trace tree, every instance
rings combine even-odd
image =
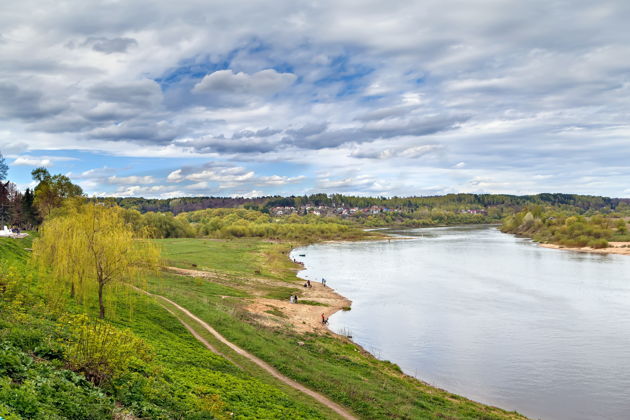
[[[27,188],[21,198],[21,209],[23,224],[27,228],[32,228],[38,223],[37,214],[36,210],[33,203],[34,197],[32,190]]]
[[[7,165],[3,156],[1,152],[0,153],[0,181],[2,181],[6,179],[8,171],[8,165]]]
[[[15,184],[9,181],[4,182],[0,181],[0,226],[7,225],[14,226],[12,225],[22,226],[22,209],[20,204],[22,195]]]
[[[9,186],[10,182],[4,182],[0,181],[0,230],[4,224],[9,224],[12,217],[12,210],[11,206]]]
[[[80,186],[73,184],[67,176],[60,174],[51,176],[46,168],[41,167],[30,172],[34,180],[39,182],[34,191],[34,204],[42,218],[48,217],[54,208],[60,207],[64,199],[84,195]]]
[[[33,243],[33,252],[36,259],[45,267],[50,267],[52,278],[70,287],[70,295],[82,298],[95,289],[98,296],[99,316],[102,320],[105,316],[105,308],[104,291],[107,286],[117,283],[129,283],[138,278],[144,270],[158,267],[159,251],[153,242],[134,237],[133,229],[124,222],[123,211],[118,207],[108,207],[100,204],[88,203],[68,209],[67,214],[46,220],[41,229],[41,236]]]

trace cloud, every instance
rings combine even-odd
[[[254,179],[254,171],[248,171],[244,168],[240,167],[231,167],[233,168],[210,169],[206,169],[199,172],[192,173],[186,176],[185,179],[193,181],[210,181],[228,184],[240,183]]]
[[[267,69],[251,74],[247,74],[243,72],[235,73],[231,70],[220,70],[207,75],[198,83],[192,89],[193,93],[197,93],[249,95],[270,95],[278,92],[286,88],[295,82],[296,76],[290,73],[279,73],[272,69]]]
[[[41,158],[26,156],[20,156],[15,159],[12,163],[12,165],[19,166],[28,166],[43,167],[47,167],[52,166],[52,160],[45,158]]]
[[[152,184],[156,182],[155,178],[151,176],[129,176],[125,177],[111,176],[106,179],[111,184],[120,184],[124,185],[141,184]]]
[[[355,177],[350,177],[339,179],[321,178],[317,183],[316,188],[333,192],[345,193],[366,192],[379,194],[392,189],[391,186],[386,182],[381,181],[370,175],[360,175]]]
[[[106,54],[119,53],[125,53],[130,47],[139,45],[135,39],[122,37],[109,39],[101,37],[89,37],[84,43],[84,45],[89,45],[94,51],[101,52]]]
[[[436,116],[412,118],[408,120],[392,119],[372,121],[354,128],[328,128],[327,124],[308,125],[296,130],[286,130],[288,136],[284,138],[284,142],[305,149],[318,149],[336,147],[348,143],[365,143],[380,139],[388,139],[405,136],[422,137],[453,129],[459,124],[470,118],[465,115],[457,115],[453,116]]]
[[[298,183],[304,180],[305,176],[290,177],[275,175],[270,176],[264,176],[257,178],[256,182],[255,184],[259,186],[276,186],[289,184],[294,183]]]
[[[167,181],[174,183],[184,183],[191,180],[193,184],[185,184],[184,188],[192,190],[215,188],[222,190],[233,188],[254,187],[277,187],[292,184],[298,184],[307,178],[302,175],[292,177],[279,175],[259,176],[253,171],[241,166],[236,166],[220,162],[211,162],[201,167],[186,167],[171,171],[167,177]]]
[[[177,144],[187,148],[191,148],[197,152],[204,153],[214,152],[219,153],[237,153],[241,154],[264,153],[276,150],[278,146],[278,142],[264,138],[249,136],[243,136],[228,138],[221,135],[217,136],[205,136],[197,138],[178,139]]]
[[[142,197],[149,198],[153,197],[162,198],[170,198],[188,196],[191,194],[170,186],[158,185],[152,186],[132,185],[130,186],[123,186],[113,192],[102,192],[95,195],[99,196],[120,197]]]
[[[206,181],[203,181],[185,186],[185,189],[188,190],[205,190],[209,188],[209,183]]]
[[[134,81],[109,83],[99,83],[89,88],[88,93],[89,97],[97,101],[97,103],[111,103],[119,106],[150,107],[160,103],[162,96],[160,87],[155,81],[147,79]]]
[[[0,118],[15,118],[34,121],[56,115],[62,112],[66,107],[61,102],[45,97],[43,93],[37,90],[29,88],[23,88],[13,83],[5,82],[0,82]]]
[[[366,150],[359,150],[351,153],[351,156],[356,158],[379,159],[404,158],[409,159],[415,159],[444,149],[444,146],[436,144],[431,144],[427,145],[423,145],[403,148],[394,149]]]
[[[251,190],[251,191],[244,193],[242,193],[232,194],[231,197],[236,198],[253,198],[262,197],[266,195],[261,191],[257,190]]]
[[[167,144],[177,137],[177,129],[173,127],[167,122],[163,121],[159,121],[151,125],[137,122],[132,122],[116,123],[96,128],[90,131],[86,134],[89,139],[100,139],[112,141],[136,141],[142,143],[150,143]]]
[[[232,136],[233,139],[249,138],[256,137],[260,138],[263,137],[268,137],[282,132],[282,130],[276,129],[272,129],[267,127],[267,128],[256,130],[254,131],[247,129],[235,132]]]
[[[184,180],[184,176],[182,176],[182,169],[178,169],[174,171],[173,171],[167,176],[167,180],[171,182],[179,182],[183,180]]]

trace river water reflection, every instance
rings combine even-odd
[[[420,229],[398,232],[414,239],[371,242],[318,244],[295,250],[291,256],[306,263],[300,277],[316,280],[326,279],[329,285],[353,301],[352,311],[335,314],[329,322],[334,331],[350,331],[354,340],[379,358],[395,361],[406,372],[434,385],[482,402],[517,411],[534,418],[553,419],[629,419],[630,413],[630,257],[581,253],[541,248],[530,241],[501,233],[494,226]]]

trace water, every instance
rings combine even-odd
[[[591,254],[542,248],[528,240],[501,233],[493,226],[419,229],[400,232],[414,239],[371,242],[318,244],[295,250],[291,256],[306,264],[301,277],[316,280],[326,279],[329,285],[353,301],[352,311],[333,314],[329,324],[334,331],[350,331],[353,339],[377,357],[395,362],[406,372],[436,386],[478,401],[517,411],[534,418],[565,420],[598,419],[630,419],[630,256]]]

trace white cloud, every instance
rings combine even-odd
[[[290,177],[275,175],[270,176],[265,176],[257,178],[256,185],[269,186],[273,185],[275,186],[301,182],[305,179],[305,176]]]
[[[177,169],[177,170],[170,172],[168,176],[167,175],[167,180],[171,182],[179,182],[183,180],[184,178],[182,175],[182,171],[181,169]]]
[[[236,194],[232,194],[231,197],[238,198],[236,197],[248,198],[252,198],[261,197],[265,195],[262,191],[256,190],[251,190],[251,191],[244,193]]]
[[[119,184],[126,185],[141,184],[145,185],[148,184],[152,184],[156,182],[155,178],[151,176],[129,176],[125,177],[111,176],[107,179],[110,184]]]
[[[15,159],[12,164],[18,166],[26,166],[47,167],[52,166],[52,160],[45,158],[41,158],[26,156],[20,156]]]
[[[184,188],[187,190],[205,190],[209,188],[209,183],[205,181],[202,181],[197,183],[186,185]]]
[[[209,181],[231,183],[238,183],[247,181],[253,179],[255,175],[253,171],[247,171],[241,167],[234,167],[223,169],[213,170],[209,169],[187,175],[183,178],[193,181]]]

